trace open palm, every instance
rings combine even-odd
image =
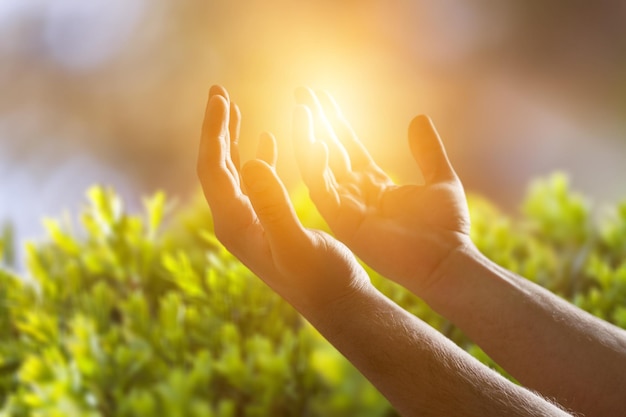
[[[215,85],[211,90],[204,123],[198,158],[198,173],[205,196],[213,215],[215,234],[224,246],[265,282],[299,310],[314,309],[340,298],[358,288],[369,284],[369,279],[350,251],[341,243],[324,232],[305,229],[296,216],[285,188],[274,170],[276,159],[276,142],[270,134],[262,134],[256,159],[248,162],[240,168],[238,146],[240,114],[236,105],[230,101],[226,90]]]
[[[317,94],[308,89],[300,88],[296,93],[296,99],[302,105],[297,107],[294,116],[294,137],[297,159],[312,199],[335,235],[368,264],[383,275],[418,293],[435,279],[437,267],[456,249],[469,243],[469,218],[463,188],[449,162],[442,144],[430,120],[424,116],[417,116],[409,125],[409,142],[412,153],[424,176],[425,185],[397,185],[378,167],[345,120],[333,99],[325,91]]]

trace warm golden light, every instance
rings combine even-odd
[[[412,117],[423,112],[433,118],[466,185],[510,204],[520,199],[530,178],[560,168],[581,179],[583,189],[601,198],[622,195],[623,185],[614,179],[624,166],[623,107],[618,93],[624,69],[618,34],[623,26],[609,3],[594,9],[597,17],[590,21],[584,6],[545,10],[524,2],[429,2],[417,1],[383,2],[204,1],[169,2],[164,0],[126,2],[98,0],[86,3],[75,0],[41,1],[1,0],[0,5],[0,56],[3,62],[0,125],[0,157],[7,183],[0,188],[0,218],[25,218],[16,229],[37,232],[41,206],[48,215],[81,202],[85,184],[104,181],[132,196],[163,188],[176,195],[189,196],[197,187],[193,164],[208,86],[217,83],[226,86],[244,114],[241,145],[244,159],[252,158],[259,133],[269,130],[276,135],[280,151],[278,169],[291,187],[300,181],[291,146],[291,119],[294,88],[303,85],[332,92],[360,139],[381,166],[404,183],[419,177],[406,143],[407,127]],[[603,160],[603,170],[589,162]],[[563,157],[564,144],[570,153]]]

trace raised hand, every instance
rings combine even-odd
[[[340,113],[330,96],[300,89],[294,123],[297,157],[313,199],[334,232],[371,266],[425,298],[433,308],[459,326],[491,356],[523,384],[585,415],[614,415],[624,408],[623,390],[618,389],[626,371],[626,333],[583,312],[554,295],[484,259],[471,244],[468,234],[469,220],[462,187],[447,158],[430,120],[420,115],[409,126],[409,145],[426,181],[423,185],[395,185],[370,157]],[[373,287],[349,249],[323,232],[305,229],[297,219],[285,189],[275,172],[276,144],[271,134],[261,135],[257,157],[240,168],[238,148],[240,113],[221,86],[211,88],[203,129],[197,171],[213,214],[216,236],[239,259],[296,308],[378,388],[403,415],[454,415],[461,409],[468,415],[565,415],[562,411],[530,392],[496,375],[437,332],[387,299]]]
[[[430,119],[424,116],[415,117],[409,125],[409,145],[413,156],[422,172],[425,181],[424,185],[397,185],[380,169],[360,142],[331,96],[324,92],[316,94],[309,89],[299,88],[296,92],[296,99],[299,104],[294,113],[294,143],[298,163],[312,199],[335,235],[368,264],[380,273],[419,294],[437,278],[437,269],[453,251],[470,243],[469,234],[469,217],[463,188],[448,159],[441,141]]]
[[[201,138],[197,169],[204,193],[213,215],[216,235],[226,248],[284,298],[301,311],[318,309],[349,294],[359,288],[370,284],[367,275],[347,248],[342,244],[323,232],[305,229],[297,218],[284,187],[275,172],[276,152],[275,140],[271,134],[266,133],[261,136],[256,159],[248,162],[240,169],[238,148],[239,130],[241,116],[238,107],[230,101],[227,91],[219,86],[213,86],[210,91]],[[246,194],[241,188],[245,186]]]

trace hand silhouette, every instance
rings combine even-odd
[[[411,152],[424,176],[425,185],[397,185],[380,169],[360,142],[331,96],[323,91],[317,94],[307,88],[299,88],[296,92],[297,107],[294,114],[294,147],[303,178],[310,191],[311,198],[335,235],[368,264],[380,273],[419,294],[437,278],[437,269],[454,250],[471,243],[469,236],[469,217],[463,188],[448,159],[441,141],[430,119],[424,116],[415,117],[410,124],[408,133]]]

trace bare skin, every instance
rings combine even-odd
[[[386,298],[371,285],[366,273],[346,246],[325,233],[304,228],[297,219],[285,189],[273,168],[276,159],[275,142],[270,134],[262,134],[257,158],[239,168],[238,141],[240,114],[223,87],[215,86],[211,88],[203,129],[198,160],[198,173],[206,199],[213,213],[216,235],[225,246],[266,283],[295,307],[383,393],[400,413],[407,416],[437,416],[446,415],[469,416],[501,415],[518,416],[563,416],[567,414],[535,394],[508,381],[484,366],[439,333]]]
[[[303,106],[297,107],[294,116],[294,144],[299,165],[314,202],[336,236],[345,243],[368,264],[383,275],[419,293],[421,288],[428,286],[438,266],[457,248],[469,244],[469,215],[463,188],[447,158],[441,142],[430,120],[424,116],[415,117],[409,128],[409,143],[413,156],[424,173],[425,185],[397,185],[377,165],[359,141],[332,98],[323,91],[318,97],[310,90],[299,88],[296,93],[297,99]]]
[[[344,245],[321,231],[307,230],[300,224],[288,199],[287,192],[277,178],[274,168],[276,160],[276,142],[271,134],[266,133],[261,136],[256,159],[249,162],[240,168],[237,145],[240,117],[237,106],[229,101],[227,91],[220,87],[214,86],[211,91],[202,133],[198,163],[198,170],[205,196],[213,214],[216,236],[226,247],[267,284],[294,305],[303,310],[330,302],[335,298],[340,298],[369,282],[367,275],[354,259],[353,255]],[[299,286],[294,288],[293,277],[299,277]],[[243,191],[243,181],[247,189],[247,196]]]
[[[314,202],[336,236],[374,269],[420,296],[438,312],[458,325],[495,360],[523,384],[575,411],[591,416],[619,416],[626,407],[626,332],[586,313],[540,287],[496,265],[482,256],[469,239],[469,219],[463,188],[447,157],[442,143],[431,121],[424,116],[415,117],[409,127],[409,144],[413,155],[425,178],[424,185],[396,185],[379,168],[361,144],[329,94],[302,88],[296,91],[296,99],[301,105],[294,113],[294,138],[299,166]],[[307,152],[315,155],[313,164],[306,156]]]

